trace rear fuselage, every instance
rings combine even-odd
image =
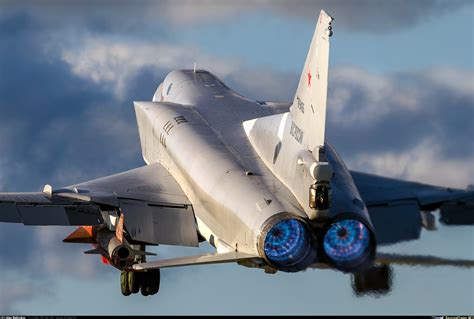
[[[167,168],[182,188],[192,203],[200,234],[220,252],[235,250],[262,257],[268,261],[267,241],[272,240],[270,232],[278,233],[288,228],[303,233],[286,246],[303,245],[301,250],[289,251],[292,261],[278,268],[290,271],[303,269],[315,260],[318,248],[318,230],[309,225],[307,200],[303,192],[307,193],[305,177],[295,172],[283,178],[275,168],[292,169],[292,165],[281,161],[273,168],[254,150],[241,123],[251,119],[272,116],[271,110],[234,92],[208,71],[172,71],[159,87],[154,97],[154,102],[136,102],[135,106],[144,160],[149,164],[158,162]],[[330,146],[328,156],[337,169],[331,182],[334,207],[330,211],[334,216],[342,212],[354,214],[368,220],[367,212],[347,170],[339,157]],[[289,142],[284,144],[281,151],[285,152],[284,161],[292,161],[292,148]]]

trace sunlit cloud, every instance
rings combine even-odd
[[[351,159],[352,168],[381,175],[404,179],[414,181],[420,181],[429,184],[463,189],[474,182],[474,166],[471,164],[474,160],[474,156],[462,159],[446,157],[443,157],[443,150],[441,145],[435,140],[427,138],[418,145],[410,149],[403,152],[397,152],[393,150],[382,151],[375,154],[368,155],[360,154]]]
[[[80,46],[64,48],[61,54],[62,59],[71,66],[72,73],[100,85],[111,86],[118,99],[123,99],[128,85],[133,77],[144,68],[154,69],[169,70],[186,68],[191,69],[196,61],[198,68],[211,68],[218,71],[223,77],[235,71],[240,63],[235,60],[225,59],[200,53],[197,48],[159,43],[133,42],[107,39],[96,37],[90,38],[78,39]],[[150,92],[151,97],[154,92]]]

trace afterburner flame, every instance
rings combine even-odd
[[[264,251],[269,261],[276,266],[287,267],[296,265],[304,261],[311,247],[311,240],[309,232],[301,222],[295,219],[286,219],[279,222],[272,227],[265,236],[264,247]]]
[[[323,243],[324,251],[327,257],[338,266],[342,268],[348,269],[356,267],[365,262],[369,257],[371,248],[370,245],[370,232],[364,224],[356,220],[351,219],[347,219],[336,222],[330,226],[325,235]]]

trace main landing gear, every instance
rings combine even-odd
[[[122,271],[120,275],[120,279],[121,291],[124,296],[128,296],[133,293],[134,294],[140,291],[143,296],[154,295],[159,291],[160,281],[160,269],[155,269],[153,270],[147,270],[146,272]]]

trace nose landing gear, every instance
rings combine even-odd
[[[139,290],[143,296],[154,295],[159,291],[160,281],[160,269],[155,269],[153,270],[147,270],[146,272],[122,271],[120,275],[120,281],[121,291],[124,296],[129,296],[129,295],[138,293]]]

